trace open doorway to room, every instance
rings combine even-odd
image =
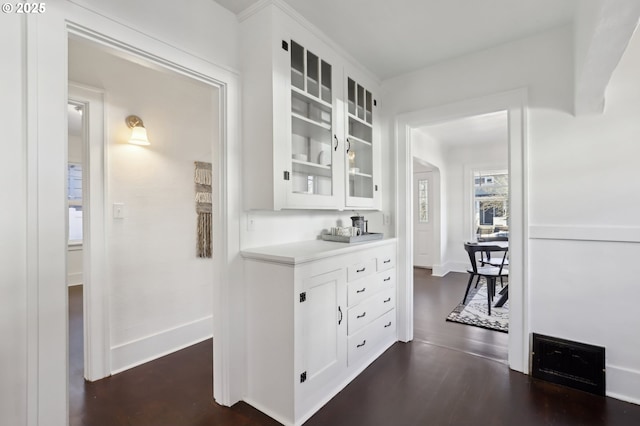
[[[80,38],[70,37],[69,42],[69,104],[82,110],[80,137],[83,150],[78,168],[82,169],[82,260],[83,284],[69,291],[69,399],[71,424],[77,424],[96,401],[91,396],[91,383],[194,344],[211,339],[213,332],[213,297],[214,267],[211,251],[212,200],[218,199],[219,189],[214,183],[214,158],[220,135],[220,89],[208,82],[157,64],[149,60]],[[125,119],[132,115],[139,116],[144,122],[150,146],[128,144],[132,133]],[[208,226],[199,226],[207,217],[204,204],[208,203]],[[199,251],[201,237],[209,249]],[[70,143],[74,140],[70,123]]]
[[[501,239],[508,242],[508,159],[509,139],[507,110],[488,113],[459,118],[417,128],[412,132],[413,158],[413,215],[414,313],[414,334],[417,339],[494,359],[506,363],[508,358],[508,301],[501,307],[494,306],[499,297],[494,295],[490,314],[487,293],[487,279],[467,273],[472,267],[464,243]],[[424,252],[437,253],[437,256],[423,256]],[[436,234],[439,250],[433,249]],[[467,285],[471,281],[469,294],[465,297]],[[436,222],[435,216],[446,218]],[[497,292],[502,289],[498,280]],[[502,281],[507,285],[506,275]],[[437,181],[437,189],[432,188]]]

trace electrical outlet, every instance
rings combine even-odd
[[[390,223],[390,214],[386,213],[383,212],[383,225],[389,225]]]

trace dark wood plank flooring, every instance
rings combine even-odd
[[[432,277],[431,270],[414,268],[414,339],[451,349],[465,352],[507,363],[508,349],[508,334],[471,326],[445,321],[446,317],[460,302],[464,294],[468,278],[468,274],[450,273],[443,277]]]
[[[427,270],[416,270],[415,341],[407,344],[397,343],[393,346],[307,422],[305,426],[450,425],[568,425],[640,425],[640,406],[600,397],[543,382],[509,370],[504,361],[506,357],[506,334],[445,322],[444,318],[462,296],[467,276],[457,274],[442,278],[430,277]],[[131,426],[278,425],[275,421],[244,403],[239,403],[230,408],[220,406],[212,401],[212,344],[209,340],[95,383],[86,383],[82,378],[82,287],[71,287],[70,295],[70,424],[74,426]],[[493,341],[490,334],[498,335]]]

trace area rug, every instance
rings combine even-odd
[[[488,315],[487,302],[487,291],[486,282],[482,279],[478,288],[471,287],[466,306],[461,303],[450,313],[445,320],[449,321],[488,329],[508,333],[508,304],[508,300],[501,308],[491,307],[491,315]],[[495,304],[500,297],[497,293],[492,303]],[[497,292],[500,288],[498,283]]]

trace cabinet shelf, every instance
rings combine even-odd
[[[368,141],[364,140],[352,135],[349,135],[347,139],[349,141],[352,143],[355,142],[371,147],[372,145],[372,143]]]
[[[332,111],[332,105],[318,97],[310,94],[298,88],[299,87],[292,86],[291,89],[292,96],[296,97],[296,98],[306,102],[312,103],[319,108],[325,111],[330,112]]]
[[[351,177],[359,177],[368,178],[370,179],[374,177],[370,174],[363,173],[359,172],[355,172],[349,171],[350,178]]]
[[[320,123],[295,113],[291,113],[292,121],[292,133],[298,135],[316,140],[325,141],[329,141],[331,137],[331,126],[326,123]]]
[[[366,126],[371,128],[372,127],[372,123],[368,122],[357,116],[351,113],[348,113],[349,120],[350,119],[352,119]]]
[[[293,168],[294,173],[307,173],[311,175],[325,176],[330,177],[331,175],[331,165],[323,165],[300,160],[292,159]]]

